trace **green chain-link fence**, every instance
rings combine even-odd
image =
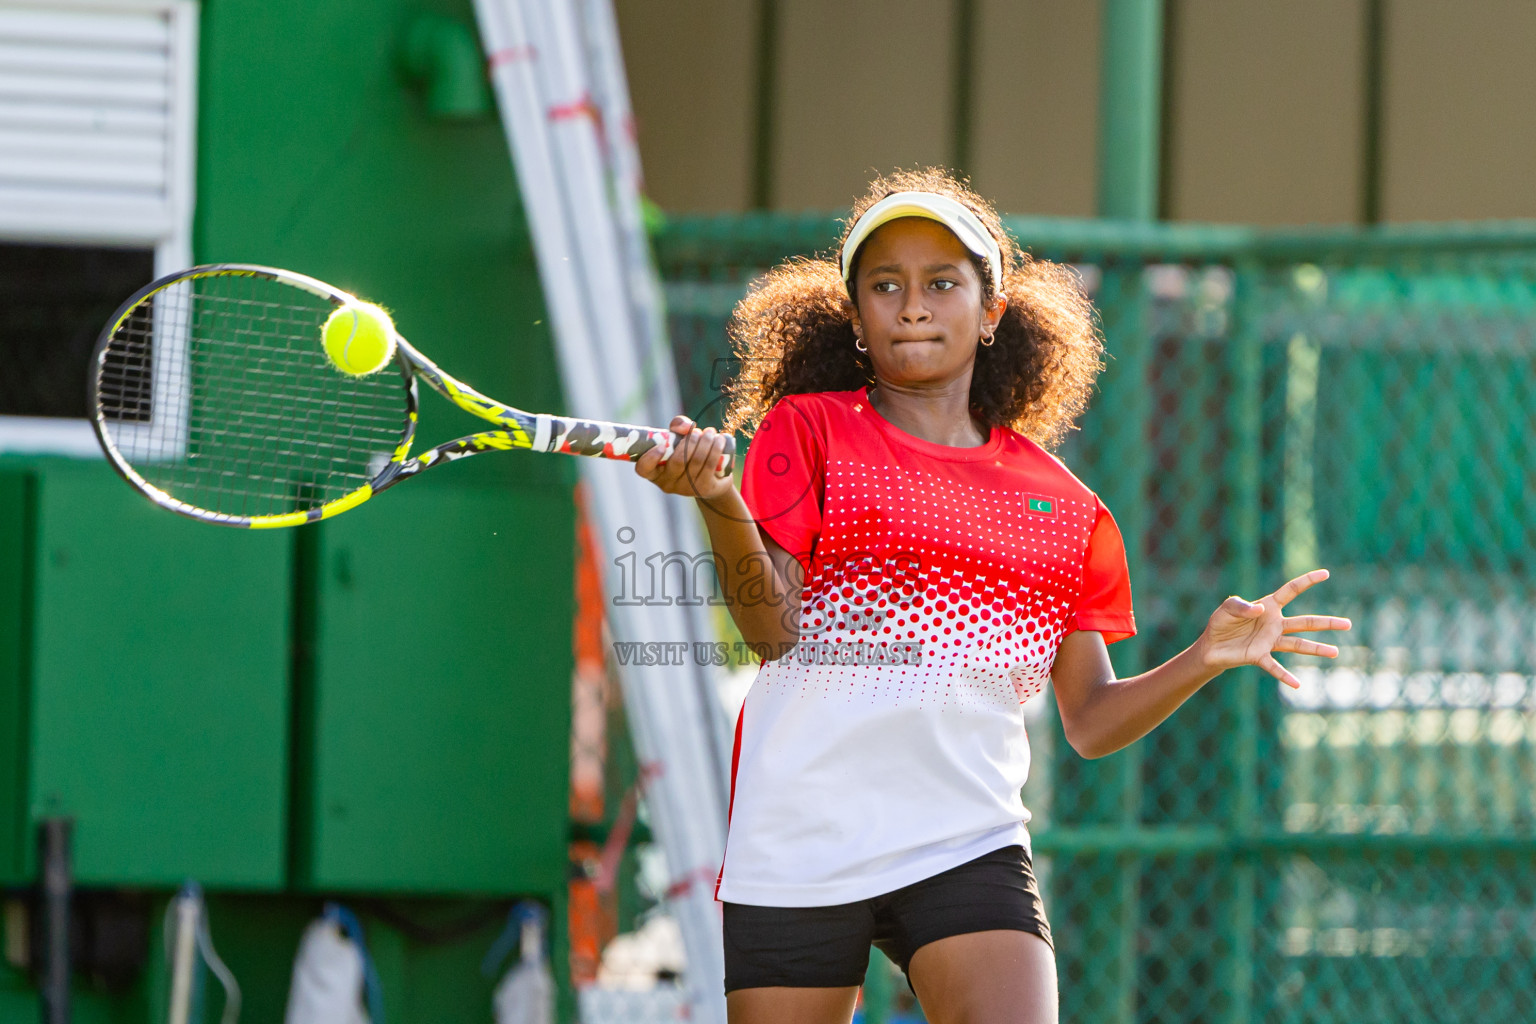
[[[1536,1021],[1536,453],[1536,226],[1305,232],[1013,219],[1009,226],[1036,256],[1076,264],[1101,314],[1110,361],[1087,417],[1060,455],[1114,510],[1127,541],[1141,634],[1111,652],[1122,675],[1158,662],[1190,643],[1226,594],[1260,595],[1300,570],[1326,565],[1334,577],[1291,607],[1352,616],[1338,662],[1299,671],[1305,686],[1292,694],[1252,669],[1222,676],[1147,739],[1103,761],[1082,761],[1066,746],[1047,700],[1032,731],[1037,769],[1028,791],[1037,862],[1057,937],[1064,1020],[1091,1022],[1333,1022]],[[732,371],[723,321],[751,278],[785,256],[829,250],[838,227],[830,217],[741,216],[675,219],[657,242],[685,396],[706,411]]]

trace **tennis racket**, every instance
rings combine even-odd
[[[336,308],[358,299],[316,279],[271,267],[214,263],[171,274],[141,289],[120,308],[102,333],[91,364],[89,404],[98,438],[111,464],[136,489],[163,508],[203,522],[252,529],[288,527],[330,518],[431,467],[488,451],[527,450],[633,461],[656,447],[670,454],[679,437],[666,429],[531,413],[494,401],[448,374],[398,336],[394,356],[384,369],[365,377],[347,375],[330,362],[322,347],[321,327]],[[418,415],[418,381],[498,429],[462,436],[411,456]],[[728,474],[735,441],[729,437],[719,474]]]

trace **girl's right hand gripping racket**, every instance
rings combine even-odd
[[[155,281],[128,300],[101,334],[91,366],[90,408],[101,445],[119,474],[156,504],[200,521],[245,528],[289,527],[329,518],[432,466],[487,451],[522,449],[633,461],[656,446],[670,454],[679,437],[665,429],[530,413],[493,401],[444,372],[397,335],[392,365],[367,377],[348,376],[331,363],[322,347],[322,327],[335,308],[358,303],[357,298],[312,278],[271,267],[219,263],[193,268]],[[418,379],[461,408],[496,425],[498,429],[469,435],[409,456],[417,421]],[[728,474],[735,440],[728,437],[719,475]]]

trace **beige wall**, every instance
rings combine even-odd
[[[977,190],[1011,213],[1091,217],[1095,206],[1100,0],[977,0],[973,79],[972,180]]]
[[[1383,217],[1392,220],[1421,220],[1536,217],[1536,3],[1531,0],[1392,0],[1387,12],[1385,62],[1386,95],[1382,141],[1384,170],[1381,195]]]
[[[615,0],[649,196],[667,210],[741,210],[750,205],[754,126],[756,5],[750,0]]]
[[[1172,14],[1166,200],[1174,219],[1263,223],[1351,222],[1362,214],[1364,0],[1168,0]],[[1388,220],[1536,216],[1536,57],[1536,0],[1386,0],[1381,210]],[[954,161],[951,115],[954,6],[949,0],[777,0],[780,37],[774,89],[776,146],[771,167],[774,203],[778,209],[844,209],[876,170]],[[1009,212],[1087,216],[1093,214],[1101,0],[975,0],[971,170],[976,187]],[[744,209],[752,203],[758,0],[616,0],[651,197],[674,211]]]
[[[1168,44],[1172,47],[1166,190],[1169,217],[1184,220],[1262,223],[1353,222],[1361,213],[1361,138],[1364,104],[1364,5],[1362,0],[1294,0],[1234,3],[1230,0],[1177,0]]]
[[[778,113],[773,171],[775,205],[782,209],[844,209],[861,193],[874,173],[900,167],[950,163],[953,136],[949,126],[952,90],[953,6],[932,0],[780,0],[780,46],[776,84]]]

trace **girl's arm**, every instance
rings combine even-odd
[[[1214,612],[1199,639],[1189,648],[1162,665],[1129,679],[1116,680],[1101,633],[1081,630],[1064,638],[1052,670],[1052,682],[1066,737],[1078,754],[1095,759],[1122,749],[1157,727],[1197,690],[1226,669],[1254,663],[1285,684],[1296,688],[1300,682],[1274,658],[1274,653],[1283,652],[1334,658],[1338,653],[1337,647],[1291,636],[1299,632],[1351,629],[1349,619],[1323,615],[1285,617],[1281,609],[1298,595],[1329,576],[1326,570],[1315,570],[1289,582],[1256,604],[1231,596]]]
[[[654,449],[636,462],[636,472],[668,493],[694,497],[701,511],[716,559],[722,595],[743,639],[760,656],[777,659],[797,644],[802,580],[801,564],[759,528],[731,477],[715,475],[723,457],[725,436],[708,427],[699,431],[688,417],[674,417],[670,428],[684,437],[666,464]]]

